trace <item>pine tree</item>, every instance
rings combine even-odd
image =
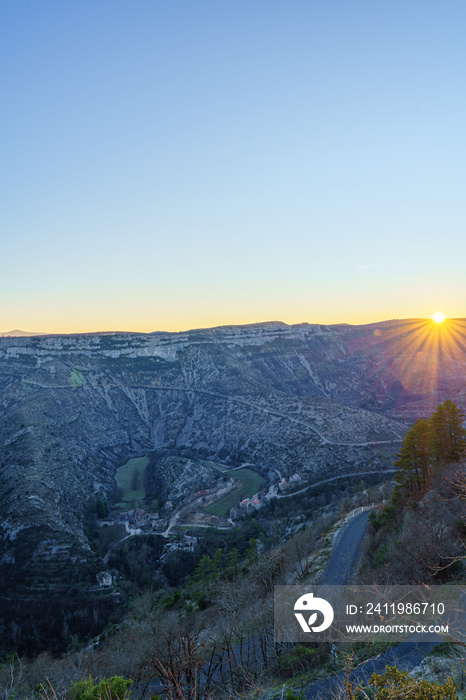
[[[249,541],[249,545],[245,553],[246,557],[246,565],[251,566],[258,558],[259,547],[259,543],[257,539],[251,538]]]
[[[395,479],[397,486],[397,493],[403,492],[406,495],[414,497],[419,490],[425,486],[427,480],[429,467],[431,460],[431,441],[432,437],[431,428],[429,422],[421,418],[408,431],[403,442],[401,450],[398,459],[395,463],[395,467],[398,467],[398,471],[395,475]]]
[[[420,418],[408,431],[403,442],[395,464],[398,470],[394,476],[396,484],[395,493],[397,499],[415,499],[425,488],[433,468],[453,462],[459,461],[466,451],[466,430],[463,426],[464,414],[455,403],[449,399],[439,404],[428,420]]]
[[[430,419],[432,433],[433,453],[433,461],[437,464],[442,464],[459,461],[466,449],[466,430],[463,426],[465,418],[464,414],[455,403],[448,399],[439,404]]]
[[[231,573],[234,580],[236,580],[238,566],[239,560],[239,553],[236,547],[232,549],[229,555],[228,562],[228,568]]]
[[[197,565],[192,578],[195,583],[199,585],[204,593],[210,588],[212,573],[212,558],[208,555],[203,555]]]
[[[212,579],[213,581],[217,580],[220,576],[222,572],[223,549],[220,548],[215,551],[212,561]]]
[[[417,468],[420,475],[420,481],[423,488],[426,484],[428,475],[428,471],[432,460],[431,454],[432,446],[432,432],[431,427],[428,421],[421,418],[414,424],[415,436],[415,455],[417,464]]]

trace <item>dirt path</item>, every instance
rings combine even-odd
[[[309,489],[312,488],[340,479],[348,477],[370,475],[388,473],[393,473],[397,471],[396,469],[390,469],[386,470],[381,470],[369,472],[357,472],[346,474],[339,475],[325,480],[308,485],[304,487],[300,490],[292,493],[286,494],[277,494],[277,498],[286,498],[294,496],[303,493]]]
[[[222,399],[226,401],[247,406],[259,412],[282,418],[295,424],[304,426],[318,436],[324,444],[347,446],[363,446],[385,444],[392,444],[402,442],[403,438],[398,435],[395,439],[387,440],[351,442],[332,440],[324,436],[315,426],[308,422],[295,418],[276,410],[265,408],[245,399],[224,395],[213,391],[190,388],[178,387],[160,385],[134,384],[129,388],[134,389],[150,389],[156,391],[168,391],[195,394],[200,394]],[[45,389],[70,388],[66,384],[48,385],[37,382],[30,381],[34,386],[38,386]],[[117,383],[109,383],[109,385],[123,390],[129,387],[123,387]],[[28,383],[27,379],[24,383]],[[95,388],[100,388],[96,385]]]

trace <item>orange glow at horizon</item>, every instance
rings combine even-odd
[[[17,329],[28,332],[55,335],[120,332],[141,333],[166,332],[170,333],[185,332],[190,330],[228,326],[236,326],[274,322],[283,322],[290,326],[303,323],[328,326],[337,325],[365,326],[397,321],[403,324],[418,325],[422,328],[426,325],[436,327],[445,326],[448,319],[444,318],[440,319],[416,317],[386,316],[363,313],[356,313],[350,318],[334,314],[291,315],[278,312],[274,314],[234,313],[222,315],[205,313],[191,318],[173,315],[159,314],[151,321],[136,314],[122,318],[115,314],[108,314],[103,322],[86,315],[74,316],[72,322],[65,320],[50,322],[45,321],[39,325],[35,322],[26,320],[7,323],[3,322],[0,333]],[[379,331],[374,332],[379,336]]]
[[[394,320],[428,323],[438,327],[446,325],[432,320],[432,306],[427,310],[423,304],[418,306],[420,312],[416,313],[417,304],[402,308],[382,303],[376,310],[364,304],[354,305],[350,312],[342,305],[335,303],[329,304],[311,301],[291,304],[289,299],[270,299],[265,296],[255,307],[252,303],[248,307],[243,299],[210,298],[209,303],[202,303],[196,298],[185,298],[164,300],[154,303],[147,299],[138,303],[133,299],[108,303],[99,302],[92,310],[87,303],[78,303],[65,299],[56,299],[49,309],[36,300],[12,308],[0,321],[0,333],[18,329],[28,332],[48,334],[77,334],[107,332],[132,332],[136,333],[167,332],[183,332],[191,329],[208,328],[231,325],[244,325],[275,321],[290,325],[304,323],[322,325],[348,324],[360,326]],[[450,312],[463,311],[452,308]]]

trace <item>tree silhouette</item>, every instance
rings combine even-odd
[[[466,430],[463,426],[464,415],[460,408],[452,401],[448,399],[439,404],[428,420],[421,418],[409,429],[405,437],[395,465],[398,469],[394,477],[396,482],[395,495],[396,500],[414,500],[427,486],[434,469],[438,469],[450,463],[459,461],[466,452]]]
[[[437,464],[443,464],[451,462],[457,462],[464,453],[466,446],[466,431],[463,426],[463,423],[465,418],[464,414],[454,402],[448,399],[439,405],[431,416],[429,421],[432,433],[432,459]]]

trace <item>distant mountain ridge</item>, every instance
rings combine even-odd
[[[32,332],[15,329],[10,331],[0,332],[0,337],[17,337],[42,336],[67,336],[96,335],[119,335],[117,334],[145,335],[163,333],[170,333],[174,335],[178,333],[192,333],[202,331],[218,331],[223,329],[242,328],[260,328],[275,327],[276,329],[306,327],[321,325],[323,324],[310,324],[304,321],[300,323],[291,325],[281,321],[264,321],[250,324],[242,324],[238,325],[227,324],[219,326],[196,328],[190,329],[183,331],[153,331],[147,332],[118,330],[96,331],[78,331],[71,333],[49,332]],[[330,324],[335,327],[342,326],[356,327],[373,326],[379,326],[387,323],[402,322],[394,320],[386,320],[388,321],[373,322],[366,324],[352,324],[346,323]],[[424,321],[427,319],[403,319],[403,322],[415,322]]]
[[[24,331],[17,329],[13,330],[0,333],[0,337],[25,337],[39,335],[47,335],[43,333],[41,333]]]

